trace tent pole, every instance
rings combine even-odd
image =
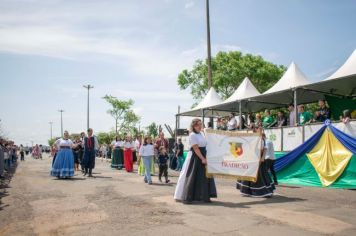
[[[294,89],[294,104],[295,118],[296,126],[299,122],[298,121],[298,114],[297,103],[298,105],[297,100],[297,89]]]
[[[205,113],[203,108],[202,111],[202,118],[203,128],[205,128],[205,114],[203,113]]]
[[[240,122],[239,126],[239,130],[242,130],[242,103],[240,99],[239,104],[239,118]]]
[[[178,115],[176,115],[175,126],[175,141],[177,144],[178,132]]]

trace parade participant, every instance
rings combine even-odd
[[[25,154],[23,145],[21,143],[19,151],[20,153],[20,160],[23,161],[24,161],[24,158]]]
[[[123,142],[119,136],[116,136],[114,141],[111,143],[113,150],[113,152],[111,166],[113,168],[121,170],[124,166],[123,163],[124,163]]]
[[[141,143],[142,136],[138,136],[140,135],[136,136],[134,143],[133,157],[133,161],[134,163],[137,162],[137,154],[139,150]]]
[[[5,162],[5,139],[4,141],[1,137],[0,139],[0,179],[3,179],[4,178]]]
[[[154,154],[154,146],[152,143],[152,138],[148,136],[147,135],[144,139],[144,141],[139,150],[139,157],[141,162],[141,159],[145,168],[144,182],[149,184],[150,185],[152,184],[151,171],[151,167]]]
[[[260,164],[257,175],[257,179],[256,182],[248,181],[239,181],[238,180],[236,188],[240,190],[240,192],[243,196],[258,197],[271,197],[275,188],[275,187],[267,171],[265,160],[266,151],[267,149],[265,136],[262,136],[262,128],[258,128],[257,132],[260,132],[262,137],[261,141]]]
[[[107,148],[105,144],[102,144],[100,148],[101,156],[102,157],[101,159],[102,163],[104,159],[107,160]]]
[[[328,119],[330,119],[331,115],[330,110],[327,106],[326,108],[326,103],[324,99],[320,99],[322,100],[319,100],[319,109],[316,113],[315,120],[317,122],[323,122]]]
[[[167,163],[169,159],[167,152],[167,150],[162,146],[161,145],[159,152],[158,158],[159,172],[159,181],[162,182],[162,175],[164,175],[165,179],[165,183],[169,183],[171,181],[168,178],[168,165]]]
[[[262,137],[265,139],[266,145],[265,163],[266,167],[268,173],[268,170],[272,175],[274,184],[277,185],[278,185],[277,177],[274,169],[275,157],[274,146],[272,141],[266,138],[265,132],[264,134],[263,132]]]
[[[64,138],[61,138],[56,141],[55,144],[56,145],[58,150],[51,172],[51,176],[53,176],[59,178],[68,178],[73,176],[74,174],[74,160],[73,153],[71,148],[74,146],[72,141],[69,139],[69,135],[68,131],[64,131]]]
[[[181,200],[185,203],[191,203],[194,201],[199,201],[210,202],[210,198],[216,198],[217,194],[214,179],[206,177],[206,166],[207,162],[206,157],[206,148],[207,142],[202,131],[202,123],[200,119],[193,119],[190,128],[189,142],[191,149],[180,174],[176,188],[174,198],[177,200]]]
[[[93,131],[90,127],[88,130],[88,136],[84,138],[84,144],[83,142],[84,148],[83,162],[84,170],[84,176],[88,175],[89,177],[93,177],[92,173],[92,169],[96,168],[95,167],[95,161],[96,151],[98,148],[98,142],[96,136],[93,136]]]
[[[73,146],[72,151],[73,149],[74,163],[74,167],[75,171],[79,171],[79,165],[80,161],[79,158],[82,152],[81,151],[82,147],[81,146],[81,141],[79,137],[77,137],[75,141],[76,146]]]
[[[159,137],[156,142],[155,144],[155,148],[157,151],[158,153],[159,148],[162,146],[166,148],[168,151],[169,145],[168,141],[169,140],[165,139],[165,136],[163,132],[160,132]]]
[[[84,169],[84,161],[83,163],[84,155],[84,139],[86,136],[85,132],[81,132],[80,137],[81,144],[79,156],[79,160],[82,173],[84,174],[85,170]]]
[[[39,157],[39,147],[37,143],[33,149],[32,154],[32,156],[36,159],[40,158]]]
[[[133,154],[134,144],[131,137],[127,136],[125,141],[123,145],[124,147],[124,165],[127,172],[132,172],[133,170]]]
[[[182,142],[182,139],[180,138],[179,137],[178,142],[176,145],[176,152],[175,154],[177,158],[177,162],[178,164],[176,170],[177,171],[181,171],[183,165],[184,157],[184,146]]]

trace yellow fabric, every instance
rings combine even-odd
[[[346,149],[328,128],[327,128],[320,139],[316,146],[307,154],[309,160],[315,169],[319,176],[321,182],[323,186],[329,186],[340,177],[350,160],[352,155],[350,151]]]

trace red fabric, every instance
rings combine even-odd
[[[91,148],[92,148],[91,137],[88,137],[87,141],[88,140],[87,144],[88,142],[88,147]]]
[[[131,149],[125,149],[124,152],[124,165],[127,172],[132,172],[133,170],[133,153]]]

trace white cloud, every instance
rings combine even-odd
[[[193,1],[189,1],[191,2],[187,2],[185,5],[185,8],[188,9],[194,7],[195,3]]]

